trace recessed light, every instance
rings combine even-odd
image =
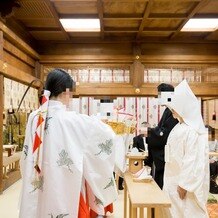
[[[98,19],[60,19],[60,21],[62,25],[67,32],[99,32],[100,30],[100,20]]]
[[[181,30],[181,31],[186,32],[208,32],[217,30],[218,26],[218,19],[190,19],[183,27]]]

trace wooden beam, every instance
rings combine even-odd
[[[44,69],[49,68],[55,68],[72,69],[76,69],[87,68],[87,70],[90,66],[90,64],[86,64],[80,63],[76,64],[60,63],[55,63],[51,64],[44,64],[43,63]],[[91,67],[96,68],[108,68],[119,69],[124,69],[128,70],[130,66],[130,64],[126,63],[116,63],[118,64],[112,63],[107,63],[101,64],[103,63],[99,63],[97,64],[92,64]],[[45,74],[47,73],[46,71]]]
[[[137,34],[136,39],[138,39],[141,35],[143,31],[146,19],[148,18],[153,4],[153,0],[149,0],[146,6],[144,13],[143,18],[140,25],[139,30]]]
[[[212,83],[208,83],[204,82],[199,85],[199,83],[189,83],[190,86],[192,90],[196,96],[203,97],[210,96],[210,97],[214,96],[218,97],[218,83],[216,82]]]
[[[38,53],[34,50],[26,43],[12,31],[5,25],[4,25],[1,20],[0,23],[0,30],[4,31],[3,32],[3,36],[4,36],[10,41],[23,51],[28,54],[35,59],[40,59],[40,57]]]
[[[135,58],[134,55],[42,55],[40,62],[42,64],[94,64],[103,63],[101,64],[111,63],[118,64],[116,63],[123,64],[132,64]],[[164,53],[159,55],[158,54],[154,54],[142,55],[140,57],[141,62],[145,64],[166,64],[170,63],[175,64],[216,64],[217,66],[217,56],[216,54],[206,55],[190,54],[189,55],[181,54],[183,55],[165,54]]]
[[[45,31],[61,31],[60,28],[56,27],[29,27],[28,26],[27,31],[31,32],[38,31],[36,32]]]
[[[109,28],[110,27],[104,29],[105,32],[134,32],[132,33],[137,32],[138,32],[138,29],[136,28],[124,28],[120,27],[122,28],[118,27],[111,27]]]
[[[103,19],[104,20],[141,20],[143,19],[142,14],[104,14]],[[166,13],[150,13],[148,18],[146,19],[171,19],[186,20],[188,16],[188,14],[184,14]],[[99,15],[97,14],[59,14],[59,17],[62,18],[85,18],[90,19],[95,18],[99,18]],[[215,15],[215,13],[213,14],[197,14],[192,17],[195,18],[217,18],[218,16],[217,12]],[[31,18],[25,17],[21,19],[33,19]],[[38,19],[45,19],[43,18],[35,18]]]
[[[101,38],[104,38],[104,29],[103,14],[104,14],[103,11],[103,4],[102,0],[97,0],[97,6],[98,14],[100,22],[100,28],[101,34]]]
[[[0,119],[0,194],[2,194],[3,190],[3,113],[4,103],[3,86],[4,82],[3,77],[4,79],[3,75],[0,74],[0,106],[1,104],[0,111],[0,116],[1,114]]]
[[[154,27],[152,28],[145,28],[144,27],[143,32],[175,32],[176,30],[177,29],[165,27],[156,28],[158,27]]]
[[[116,2],[114,1],[119,2],[134,2],[134,1],[138,2],[142,1],[140,2],[145,1],[149,1],[147,0],[108,0],[111,2]],[[78,0],[50,0],[53,2],[78,2]],[[98,0],[79,0],[79,2],[95,2]],[[109,2],[106,0],[104,0],[104,2]]]
[[[205,40],[207,40],[209,36],[210,36],[215,32],[209,32],[205,33],[205,34],[203,38]]]
[[[36,66],[35,65],[35,62],[30,56],[23,52],[8,41],[5,39],[4,38],[4,42],[3,46],[5,51],[6,51],[20,60],[24,62],[32,67]]]
[[[67,18],[65,19],[70,18],[74,19],[72,18],[81,19],[94,19],[99,18],[99,14],[59,14],[60,19],[61,18]]]
[[[175,37],[180,31],[183,27],[188,21],[191,18],[202,8],[207,5],[210,1],[211,0],[203,0],[198,3],[196,3],[196,5],[189,13],[189,14],[185,20],[181,23],[177,29],[177,31],[171,34],[169,38],[171,39]]]
[[[83,63],[83,64],[87,63],[91,63],[95,64],[100,63],[132,63],[134,59],[134,57],[130,55],[42,55],[41,58],[40,63],[43,64],[62,63],[71,64]]]
[[[142,55],[140,58],[141,62],[145,64],[153,63],[154,64],[159,64],[163,63],[168,64],[172,63],[177,64],[217,64],[217,55],[170,55],[166,55],[162,54],[164,55]]]
[[[59,16],[55,8],[54,3],[53,3],[49,0],[43,0],[46,4],[54,17],[54,18],[56,22],[60,27],[67,40],[71,39],[70,38],[69,34],[65,31],[61,23],[60,24]]]
[[[36,39],[28,32],[26,27],[23,22],[19,21],[22,20],[19,16],[19,20],[14,18],[16,17],[14,16],[10,16],[12,17],[7,18],[7,22],[6,22],[9,29],[11,29],[22,38],[23,42],[24,41],[28,44],[32,46],[30,47],[36,46]]]
[[[205,33],[205,36],[202,38],[205,40],[207,40],[209,36],[210,36],[217,33],[218,31],[217,29],[216,31],[210,32]]]
[[[136,60],[140,58],[138,57],[140,57],[142,53],[141,46],[139,44],[135,43],[134,42],[133,46],[132,50],[133,48],[133,52],[132,52]]]
[[[142,20],[142,18],[143,18],[141,14],[104,14],[104,18],[102,19],[107,20],[115,20],[113,19],[118,20]]]
[[[20,70],[13,66],[7,63],[4,63],[1,59],[0,61],[0,71],[4,76],[17,81],[23,83],[28,84],[33,80],[37,79],[37,78]],[[36,88],[40,87],[41,83],[37,82],[38,83],[34,83],[34,85]]]
[[[187,18],[187,14],[183,14],[169,13],[150,13],[148,18],[146,19],[185,19]]]
[[[66,43],[83,44],[111,44],[130,43],[134,42],[143,43],[167,43],[169,42],[168,38],[164,37],[152,37],[147,36],[142,38],[137,39],[133,39],[133,37],[129,36],[124,36],[124,35],[120,37],[112,36],[105,36],[103,40],[101,37],[96,38],[94,37],[71,37],[71,39]],[[204,43],[217,45],[217,41],[206,41],[204,40],[200,37],[191,37],[189,38],[174,38],[170,40],[170,43],[176,43],[185,44],[189,43],[196,44],[206,44]],[[51,40],[48,42],[51,44],[63,44],[67,42],[64,40]],[[48,43],[47,41],[42,41],[42,40],[38,42],[40,46],[41,45],[46,46]],[[45,52],[42,53],[46,53],[46,49]]]
[[[218,13],[213,13],[209,14],[205,13],[206,14],[197,14],[192,17],[195,18],[205,18],[205,19],[209,18],[213,18],[217,19],[218,15]]]
[[[115,3],[119,2],[117,3],[122,2],[128,3],[137,2],[145,2],[150,0],[104,0],[104,2],[117,2]],[[78,0],[50,0],[52,2],[78,2]],[[202,0],[183,0],[182,1],[183,1],[186,2],[198,2]],[[96,2],[96,0],[79,0],[81,2]],[[158,0],[158,1],[162,2],[160,1],[164,2],[165,1],[166,3],[166,0]],[[175,0],[173,1],[181,2],[181,1],[182,0],[179,0]],[[26,0],[24,1],[28,1],[30,0]]]
[[[139,88],[141,92],[137,93],[136,92],[136,87],[130,84],[121,83],[117,84],[108,84],[102,83],[104,84],[86,83],[81,83],[76,87],[76,91],[74,94],[77,96],[157,96],[157,89],[156,87],[160,84],[158,83],[145,83]],[[202,97],[213,96],[218,96],[218,88],[217,90],[218,83],[202,83],[199,87],[199,83],[190,83],[190,86],[196,96]],[[173,83],[174,86],[178,85],[178,83]]]
[[[76,87],[76,90],[75,95],[80,96],[133,96],[136,94],[135,91],[135,87],[134,87],[130,84],[121,83],[117,84],[91,84],[83,83],[85,84],[80,84],[80,85]]]
[[[78,2],[78,0],[50,0],[52,2]],[[81,2],[95,2],[98,0],[79,0]]]
[[[0,107],[0,194],[2,194],[3,190],[3,114],[4,102],[3,87],[4,83],[3,76],[4,75],[0,74]],[[4,32],[0,31],[0,61],[4,60],[3,59],[3,33]]]

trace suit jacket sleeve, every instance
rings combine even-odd
[[[137,137],[134,137],[133,140],[133,149],[134,147],[138,148]]]
[[[147,136],[146,141],[152,148],[156,148],[154,147],[161,149],[161,148],[163,149],[167,141],[168,136],[173,127],[178,123],[177,119],[174,119],[171,112],[168,108],[166,108],[160,121],[158,124],[158,126],[154,128],[150,128],[149,131],[148,138]]]
[[[144,163],[146,165],[152,167],[153,159],[152,153],[150,148],[148,145],[148,157],[145,158]]]

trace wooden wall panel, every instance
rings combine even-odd
[[[104,65],[109,63],[114,64],[118,64],[116,63],[123,64],[129,64],[133,62],[134,57],[131,55],[107,55],[101,54],[103,55],[93,54],[86,54],[82,55],[41,55],[41,59],[39,63],[52,65],[55,64],[98,64],[100,63]]]
[[[67,44],[62,44],[54,43],[56,44],[41,43],[41,47],[40,45],[39,48],[40,54],[45,55],[99,55],[97,56],[104,55],[112,55],[110,56],[117,55],[132,55],[132,44],[130,43],[120,42],[122,43],[108,44],[107,43],[101,44],[94,43],[90,44],[86,44],[86,39],[81,39],[80,43],[76,44],[75,43]]]
[[[209,44],[203,43],[205,44],[184,43],[186,44],[178,43],[142,43],[141,45],[141,49],[142,55],[153,55],[151,56],[158,55],[176,55],[174,56],[189,55],[196,56],[196,60],[197,58],[197,56],[201,55],[205,56],[216,55],[218,56],[218,44]]]
[[[140,92],[136,92],[136,87],[130,84],[124,84],[120,83],[114,84],[97,84],[93,83],[91,84],[86,83],[88,84],[83,83],[76,87],[76,91],[74,95],[79,96],[156,96],[158,95],[157,91],[157,87],[160,83],[144,83],[139,89]],[[204,96],[218,96],[218,87],[217,83],[213,83],[201,84],[199,87],[199,84],[195,83],[191,83],[190,86],[195,95],[200,97]],[[173,85],[176,86],[175,82]]]
[[[5,50],[9,53],[21,60],[27,64],[33,67],[35,66],[35,60],[25,53],[9,42],[10,41],[5,40],[4,41],[3,46],[4,44],[4,50]]]
[[[18,59],[12,55],[5,51],[3,53],[3,61],[6,62],[6,63],[11,65],[24,72],[33,76],[34,76],[35,72],[34,73],[34,68],[26,64],[22,61]]]
[[[3,110],[4,106],[3,93],[3,75],[0,74],[0,195],[3,191]],[[3,33],[4,32],[0,31],[0,61],[2,60],[3,56]]]
[[[41,42],[39,49],[40,53],[44,55],[133,55],[133,44],[129,42],[125,42],[125,40],[121,40],[113,43],[100,43],[95,42],[87,44],[89,38],[81,39],[80,42],[74,43],[64,43],[60,44],[56,43],[49,43],[51,44]],[[212,55],[218,56],[218,44],[202,43],[176,43],[163,43],[159,42],[149,43],[140,43],[139,41],[138,46],[140,47],[142,56],[145,55],[153,55],[151,56],[159,55],[157,56],[164,55],[171,55],[178,56],[185,55],[189,56],[191,55],[196,57],[196,60],[199,55],[205,56],[203,57],[210,56],[214,56]]]
[[[3,112],[4,104],[3,87],[3,75],[0,74],[0,106],[1,104],[0,109],[0,195],[3,191]]]
[[[33,76],[20,70],[17,68],[9,64],[4,63],[1,59],[0,61],[0,71],[4,76],[14,80],[28,85],[31,81],[36,79],[37,78]],[[34,83],[34,87],[40,87],[41,84],[39,83]]]
[[[53,66],[66,68],[66,66],[84,66],[91,67],[95,65],[98,65],[102,67],[117,64],[117,66],[122,65],[130,66],[135,62],[134,47],[132,43],[120,42],[114,43],[114,44],[100,43],[87,44],[85,40],[81,40],[79,44],[61,44],[45,45],[41,46],[42,52],[40,63],[46,66]],[[218,69],[218,44],[200,43],[186,43],[180,44],[179,42],[165,43],[161,42],[147,43],[140,42],[136,45],[140,48],[140,52],[138,61],[142,63],[145,67],[156,67],[154,68],[165,67],[178,68],[182,67],[187,69],[191,67],[203,70],[206,67],[213,67]],[[80,84],[77,94],[80,95],[86,95],[90,96],[95,95],[107,95],[148,96],[152,96],[156,95],[156,84],[151,84],[145,83],[140,89],[140,93],[136,94],[133,86],[126,88],[117,83],[117,88],[111,89],[108,87],[99,87],[96,83],[96,86],[84,86]],[[200,87],[198,83],[192,83],[191,85],[196,95],[201,96],[218,96],[218,81],[215,74],[213,81],[207,79],[207,83],[201,83]],[[120,91],[117,90],[119,86]]]
[[[17,45],[20,49],[24,51],[32,57],[38,59],[40,58],[39,54],[33,49],[25,42],[20,38],[12,31],[0,21],[0,30],[2,30],[4,35],[4,38],[6,38],[10,41]]]

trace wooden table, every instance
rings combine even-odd
[[[140,218],[144,218],[144,208],[147,208],[147,218],[151,218],[151,208],[154,208],[154,217],[156,218],[160,218],[160,209],[164,207],[169,207],[171,206],[171,202],[167,195],[159,188],[155,181],[147,182],[149,183],[141,182],[134,182],[132,176],[129,172],[124,174],[125,187],[124,190],[124,218],[127,218],[127,194],[128,192],[129,200],[129,218],[137,218],[137,208],[139,208],[139,216]]]

